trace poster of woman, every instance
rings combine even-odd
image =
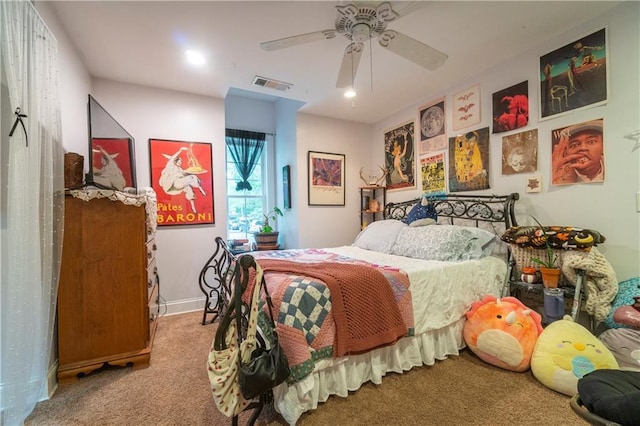
[[[156,193],[157,201],[158,225],[183,225],[215,223],[214,215],[211,143],[190,142],[150,139],[151,180],[152,186]]]
[[[489,188],[489,128],[486,127],[449,138],[449,192],[480,190]]]
[[[414,144],[414,122],[412,121],[403,124],[393,129],[386,132],[384,137],[385,149],[385,162],[387,171],[386,182],[387,190],[409,189],[415,187],[415,167]]]

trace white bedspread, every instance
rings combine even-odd
[[[323,250],[377,264],[403,269],[409,276],[414,312],[415,336],[403,338],[394,345],[377,349],[369,353],[333,359],[320,360],[312,374],[292,385],[284,383],[274,389],[275,407],[289,424],[294,425],[303,412],[317,408],[318,403],[326,401],[330,395],[347,396],[349,391],[354,391],[368,381],[379,384],[387,372],[401,373],[419,365],[433,365],[435,361],[444,359],[449,355],[455,355],[465,346],[462,336],[464,316],[473,302],[488,294],[500,297],[507,269],[505,261],[495,257],[454,263],[414,259],[366,250],[353,246],[344,246]]]

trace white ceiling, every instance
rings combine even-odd
[[[305,102],[302,110],[307,113],[367,123],[374,123],[411,105],[426,101],[430,94],[440,92],[531,48],[551,37],[603,13],[620,2],[568,1],[497,1],[440,1],[426,2],[416,11],[389,24],[389,28],[403,33],[450,55],[446,63],[435,71],[429,71],[380,47],[376,40],[372,41],[372,57],[367,43],[355,81],[358,94],[354,106],[335,85],[343,53],[349,41],[339,34],[334,38],[270,52],[260,50],[259,43],[290,36],[333,28],[336,18],[335,1],[78,1],[49,1],[92,77],[224,98],[231,88],[255,92],[271,99],[278,96]],[[284,92],[253,86],[251,81],[257,75],[291,83],[294,87]],[[192,68],[183,60],[186,48],[197,48],[205,53],[208,63],[202,68]]]

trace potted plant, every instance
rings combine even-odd
[[[263,214],[264,218],[262,226],[258,232],[254,233],[254,236],[258,249],[263,248],[276,248],[279,232],[274,230],[269,221],[275,222],[278,216],[283,216],[282,210],[275,206],[271,211]]]
[[[548,236],[544,228],[536,218],[532,216],[532,217],[539,227],[540,232],[544,240],[545,246],[545,259],[541,259],[537,257],[532,258],[532,260],[535,264],[539,265],[539,269],[542,276],[542,280],[545,287],[550,288],[557,288],[561,271],[556,265],[558,257],[548,240]]]

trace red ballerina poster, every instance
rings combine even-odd
[[[189,142],[155,139],[149,139],[151,183],[157,195],[157,204],[158,226],[179,225],[210,224],[215,223],[213,195],[212,160],[212,154],[211,143]]]

